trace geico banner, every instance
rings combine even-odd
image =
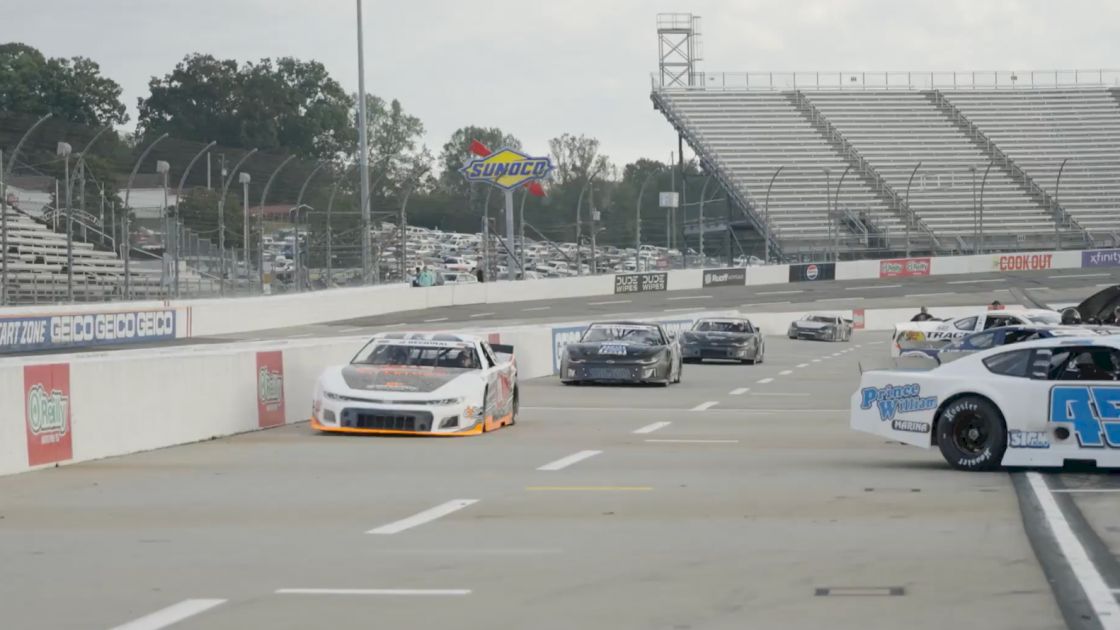
[[[667,280],[668,274],[664,272],[652,272],[615,275],[614,294],[663,291],[667,291]]]
[[[1051,269],[1053,264],[1053,254],[1045,253],[1047,254],[1017,254],[997,255],[992,257],[992,266],[994,270],[1003,271],[1044,270]]]
[[[115,345],[175,339],[177,314],[175,309],[122,312],[98,313],[78,313],[62,315],[15,317],[0,317],[0,354],[42,350],[77,348],[113,344]]]
[[[733,286],[745,286],[746,282],[746,268],[723,268],[721,269],[705,269],[702,278],[702,286],[706,288],[710,287]]]

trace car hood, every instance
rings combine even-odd
[[[648,358],[664,351],[665,346],[651,346],[643,344],[604,342],[596,342],[592,343],[578,343],[568,344],[565,348],[571,358],[578,359],[590,359],[599,358],[617,360],[639,359]],[[625,354],[600,354],[599,350],[603,346],[618,346],[625,349]]]
[[[835,324],[824,322],[798,320],[792,323],[795,327],[816,330],[822,329],[830,326],[834,326]]]
[[[756,333],[741,333],[710,331],[685,331],[681,337],[681,341],[696,341],[718,343],[728,343],[745,342],[756,336]]]
[[[347,365],[328,371],[326,385],[336,387],[343,387],[355,393],[368,392],[431,393],[447,388],[453,388],[472,377],[478,378],[478,370],[451,368],[438,368],[403,366],[385,366]]]

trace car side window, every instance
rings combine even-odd
[[[1037,331],[1012,330],[1007,332],[1004,337],[1004,345],[1017,343],[1028,340],[1037,339],[1038,335]]]
[[[985,322],[984,330],[986,330],[1007,325],[1009,321],[1007,317],[1004,316],[988,315]]]
[[[984,359],[983,363],[988,370],[995,374],[1024,378],[1028,377],[1032,351],[1025,349],[999,353]]]
[[[1109,347],[1099,346],[1064,348],[1062,352],[1055,352],[1051,361],[1050,380],[1073,381],[1114,381],[1120,379],[1120,351]]]
[[[954,325],[958,330],[964,330],[969,331],[974,330],[977,322],[978,317],[975,316],[956,321]]]
[[[978,349],[985,349],[993,347],[994,345],[996,334],[993,332],[986,332],[972,335],[965,340],[964,346],[969,348]]]

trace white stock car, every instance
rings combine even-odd
[[[859,390],[851,397],[851,428],[927,449],[936,444],[951,467],[964,470],[990,470],[1002,466],[1059,467],[1070,461],[1092,461],[1101,467],[1120,467],[1120,335],[1075,338],[1061,337],[1031,341],[984,351],[926,371],[878,370],[863,372]]]
[[[969,334],[1001,326],[1018,325],[1059,325],[1061,321],[1061,314],[1053,310],[1041,309],[991,310],[978,309],[973,313],[947,320],[931,320],[896,324],[890,346],[890,353],[894,358],[905,354],[907,350],[934,350],[948,345],[953,341]]]
[[[515,424],[519,400],[517,370],[511,347],[494,344],[475,336],[440,333],[381,333],[372,337],[348,364],[328,368],[320,377],[313,396],[311,427],[324,432],[382,434],[415,434],[449,436],[472,435]]]

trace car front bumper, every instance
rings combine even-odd
[[[741,360],[753,360],[757,359],[759,347],[753,344],[743,345],[720,345],[698,344],[688,344],[681,347],[682,357],[686,359]]]
[[[565,362],[561,369],[561,380],[568,382],[606,382],[629,383],[660,382],[669,381],[671,368],[668,363],[662,361],[650,365],[627,363],[623,364],[617,363],[612,364],[587,362],[579,363]]]
[[[335,400],[323,398],[314,405],[310,425],[318,431],[357,434],[454,436],[474,435],[511,422],[512,418],[485,418],[478,407],[464,404],[423,406],[419,405],[397,405],[349,400]]]

